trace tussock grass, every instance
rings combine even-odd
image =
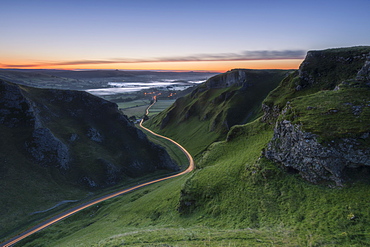
[[[327,142],[340,138],[359,137],[364,133],[370,130],[370,87],[362,87],[360,88],[344,88],[337,91],[323,91],[303,97],[299,97],[292,100],[290,104],[290,110],[282,117],[302,125],[302,128],[307,131],[319,135],[321,140]],[[366,143],[370,141],[365,138],[362,142]]]
[[[272,136],[272,128],[257,120],[251,124],[233,127],[233,138],[213,144],[198,162],[198,170],[185,176],[162,182],[111,200],[77,214],[66,220],[25,240],[20,246],[116,246],[123,243],[128,246],[229,246],[336,246],[340,245],[363,246],[369,244],[370,236],[368,226],[370,218],[370,211],[367,206],[370,198],[370,185],[359,183],[351,184],[341,188],[332,188],[308,183],[296,175],[288,174],[271,162],[260,157],[260,153]]]
[[[284,77],[293,71],[287,70],[245,70],[247,74],[247,81],[244,86],[238,85],[231,85],[227,87],[208,88],[206,83],[200,85],[190,94],[177,100],[173,105],[160,113],[145,123],[145,126],[159,133],[175,139],[192,153],[193,156],[197,156],[213,142],[223,140],[232,126],[239,124],[244,124],[253,121],[261,115],[261,104],[263,100],[271,90],[275,88]],[[225,75],[219,75],[209,79],[209,82],[223,76]],[[236,73],[232,71],[230,73]]]
[[[331,49],[319,51],[311,51],[309,56],[305,60],[300,67],[300,72],[297,71],[284,79],[276,89],[272,90],[266,98],[263,103],[271,107],[276,104],[281,110],[290,99],[315,93],[324,90],[333,90],[338,85],[344,81],[355,78],[357,73],[365,63],[367,54],[370,52],[370,46],[360,46],[358,47]],[[295,90],[299,86],[301,90]]]
[[[160,130],[160,124],[172,110],[177,121],[170,122],[161,133],[174,138],[196,155],[197,170],[189,174],[146,187],[124,196],[107,201],[79,213],[23,241],[19,246],[201,246],[370,246],[370,210],[368,206],[370,202],[370,184],[359,181],[340,188],[332,188],[325,185],[315,185],[309,183],[296,174],[290,174],[277,165],[261,156],[261,152],[273,136],[273,126],[263,123],[259,119],[244,125],[234,125],[227,134],[216,131],[209,131],[210,121],[204,121],[193,113],[204,107],[206,113],[210,109],[201,104],[194,98],[179,99],[174,105],[147,123],[156,130]],[[288,99],[296,98],[291,102],[293,112],[288,114],[292,119],[318,131],[323,131],[325,127],[324,123],[332,116],[337,116],[349,110],[345,104],[348,97],[355,101],[361,100],[355,90],[332,92],[313,87],[298,92],[292,91],[297,84],[297,74],[292,73],[279,88],[271,93],[265,102],[284,105]],[[229,110],[231,105],[222,103],[214,109],[211,119],[225,119],[224,110]],[[363,125],[347,121],[333,126],[338,126],[334,133],[343,133],[338,130],[352,127],[361,129]],[[199,96],[215,100],[226,91],[201,92]],[[323,116],[313,121],[307,106],[313,106],[312,112]],[[332,109],[338,109],[338,115],[322,114]],[[361,112],[358,118],[368,117],[368,108]],[[327,97],[332,97],[333,101],[320,105]],[[348,71],[344,71],[345,77]]]

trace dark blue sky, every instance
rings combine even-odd
[[[273,54],[267,51],[273,51],[287,54],[285,60],[294,59],[302,59],[302,56],[293,58],[288,54],[306,52],[307,50],[370,44],[370,34],[368,26],[370,22],[370,0],[334,1],[267,0],[251,1],[210,1],[206,0],[168,1],[94,1],[82,0],[67,1],[15,0],[1,2],[0,17],[0,28],[2,35],[0,41],[1,67],[23,66],[32,65],[77,68],[95,67],[108,68],[164,68],[167,63],[169,69],[188,69],[192,62],[195,69],[209,67],[220,68],[222,62],[226,66],[253,67],[246,54]],[[262,65],[261,59],[270,59],[261,55],[254,64]],[[236,63],[235,57],[246,61]]]

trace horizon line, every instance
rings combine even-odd
[[[0,63],[0,68],[10,68],[14,69],[29,68],[38,68],[66,66],[81,66],[97,65],[128,64],[145,64],[174,63],[179,63],[183,62],[187,63],[208,62],[231,62],[254,61],[288,60],[300,60],[304,58],[307,51],[303,50],[258,50],[254,51],[244,51],[237,53],[195,54],[197,55],[180,56],[162,57],[141,59],[133,58],[122,58],[100,59],[86,59],[78,60],[56,61],[49,61],[13,64],[5,63]]]

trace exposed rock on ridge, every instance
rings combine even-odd
[[[332,49],[320,51],[309,51],[305,59],[299,67],[299,82],[297,85],[296,90],[298,91],[304,88],[310,87],[316,84],[320,84],[322,85],[321,89],[327,89],[331,90],[335,88],[335,86],[344,81],[355,77],[359,70],[364,64],[370,55],[368,47],[359,47],[357,48],[352,48]]]
[[[209,122],[208,127],[208,132],[217,132],[226,134],[229,129],[236,124],[243,124],[249,121],[258,113],[260,104],[266,96],[290,71],[286,70],[260,70],[238,69],[233,70],[220,74],[208,79],[205,83],[201,84],[188,95],[177,100],[168,111],[164,112],[160,125],[161,130],[174,123],[183,123],[191,118],[195,118],[199,121]]]
[[[26,141],[25,144],[26,149],[39,164],[46,166],[52,164],[57,167],[65,170],[69,168],[70,159],[69,150],[68,146],[60,140],[54,136],[50,129],[46,128],[35,128],[30,141]]]
[[[305,59],[300,66],[298,71],[287,76],[275,90],[273,90],[263,103],[262,107],[264,111],[263,121],[271,124],[275,124],[276,119],[285,106],[286,102],[295,97],[313,93],[322,90],[333,90],[344,81],[353,79],[357,76],[367,78],[363,76],[368,71],[370,52],[370,47],[364,46],[359,47],[343,48],[318,51],[308,51]]]
[[[27,151],[39,164],[44,166],[53,164],[55,166],[66,170],[69,167],[70,157],[68,148],[62,141],[55,137],[49,129],[43,125],[40,119],[39,112],[32,102],[22,94],[22,90],[18,86],[1,81],[0,82],[0,87],[2,96],[0,99],[0,124],[4,124],[6,126],[11,128],[20,127],[26,127],[30,128],[32,133],[30,138],[25,143],[25,147]]]
[[[205,83],[208,89],[213,88],[225,88],[233,85],[238,86],[240,86],[246,84],[248,80],[247,79],[248,76],[247,73],[248,70],[236,69],[231,70],[231,71],[215,76],[211,78]]]
[[[343,139],[340,141],[334,142],[329,146],[324,146],[317,141],[317,135],[302,131],[301,126],[292,124],[290,121],[284,120],[276,124],[273,138],[264,152],[265,157],[280,163],[287,167],[293,168],[301,174],[303,178],[311,182],[316,183],[320,182],[324,180],[333,181],[338,185],[342,185],[346,177],[344,172],[345,168],[357,168],[361,166],[370,166],[370,149],[358,149],[358,141],[355,139]]]
[[[301,86],[298,90],[316,85],[320,88],[322,84],[331,79],[333,83],[325,84],[340,95],[357,95],[354,99],[341,97],[341,101],[335,103],[345,105],[349,110],[341,112],[347,121],[356,121],[361,123],[361,132],[353,132],[352,126],[346,127],[349,129],[340,129],[337,133],[335,138],[328,142],[319,141],[321,136],[305,130],[306,126],[295,119],[304,116],[315,118],[323,118],[321,114],[338,114],[338,110],[334,108],[315,116],[307,112],[313,108],[305,105],[307,110],[296,113],[293,105],[294,99],[294,94],[285,100],[292,100],[292,104],[288,101],[282,111],[278,105],[263,105],[265,113],[263,121],[271,123],[275,122],[274,136],[263,153],[265,157],[281,164],[285,167],[292,169],[300,174],[307,180],[314,183],[318,183],[322,181],[333,181],[339,186],[348,180],[348,171],[365,168],[370,168],[370,148],[364,142],[369,143],[370,129],[370,119],[368,113],[363,113],[366,107],[370,107],[368,95],[370,88],[370,47],[362,48],[359,54],[357,49],[352,50],[349,48],[326,51],[309,52],[306,59],[300,67],[299,75]],[[331,70],[327,68],[321,72],[319,67],[323,63],[330,63]],[[335,115],[331,116],[331,121],[344,121],[344,119],[335,119]],[[351,100],[362,102],[361,105],[354,105]],[[343,94],[348,89],[349,94]],[[345,64],[350,68],[343,68]],[[300,102],[305,102],[302,97]],[[336,75],[343,73],[341,77]],[[349,56],[343,57],[344,53]],[[345,79],[338,82],[340,78]],[[356,94],[353,90],[357,88]],[[350,67],[355,63],[355,67]],[[285,86],[281,83],[280,87]],[[361,98],[357,98],[360,94]]]
[[[14,140],[5,140],[15,144],[19,149],[20,154],[26,156],[34,163],[50,169],[57,168],[65,179],[73,183],[82,183],[89,187],[100,187],[114,184],[128,177],[137,177],[159,169],[178,170],[177,166],[164,149],[148,141],[145,135],[130,122],[118,109],[117,105],[102,99],[81,91],[46,89],[39,89],[21,86],[0,80],[0,131],[8,131],[13,133]]]

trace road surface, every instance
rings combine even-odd
[[[189,164],[187,169],[177,174],[162,178],[143,183],[133,187],[129,188],[107,195],[101,197],[92,201],[83,204],[75,207],[60,214],[49,219],[44,222],[37,225],[33,227],[13,238],[1,244],[2,247],[8,247],[13,245],[25,238],[41,230],[46,228],[51,225],[68,217],[86,208],[97,204],[101,202],[121,195],[143,187],[152,184],[172,178],[180,176],[190,172],[194,169],[194,162],[192,157],[188,151],[183,147],[179,144],[173,140],[167,137],[158,134],[142,126],[143,118],[140,123],[140,127],[145,130],[156,136],[166,139],[177,145],[187,157]],[[146,110],[146,115],[149,115],[149,110],[156,102],[155,98],[153,102]]]

